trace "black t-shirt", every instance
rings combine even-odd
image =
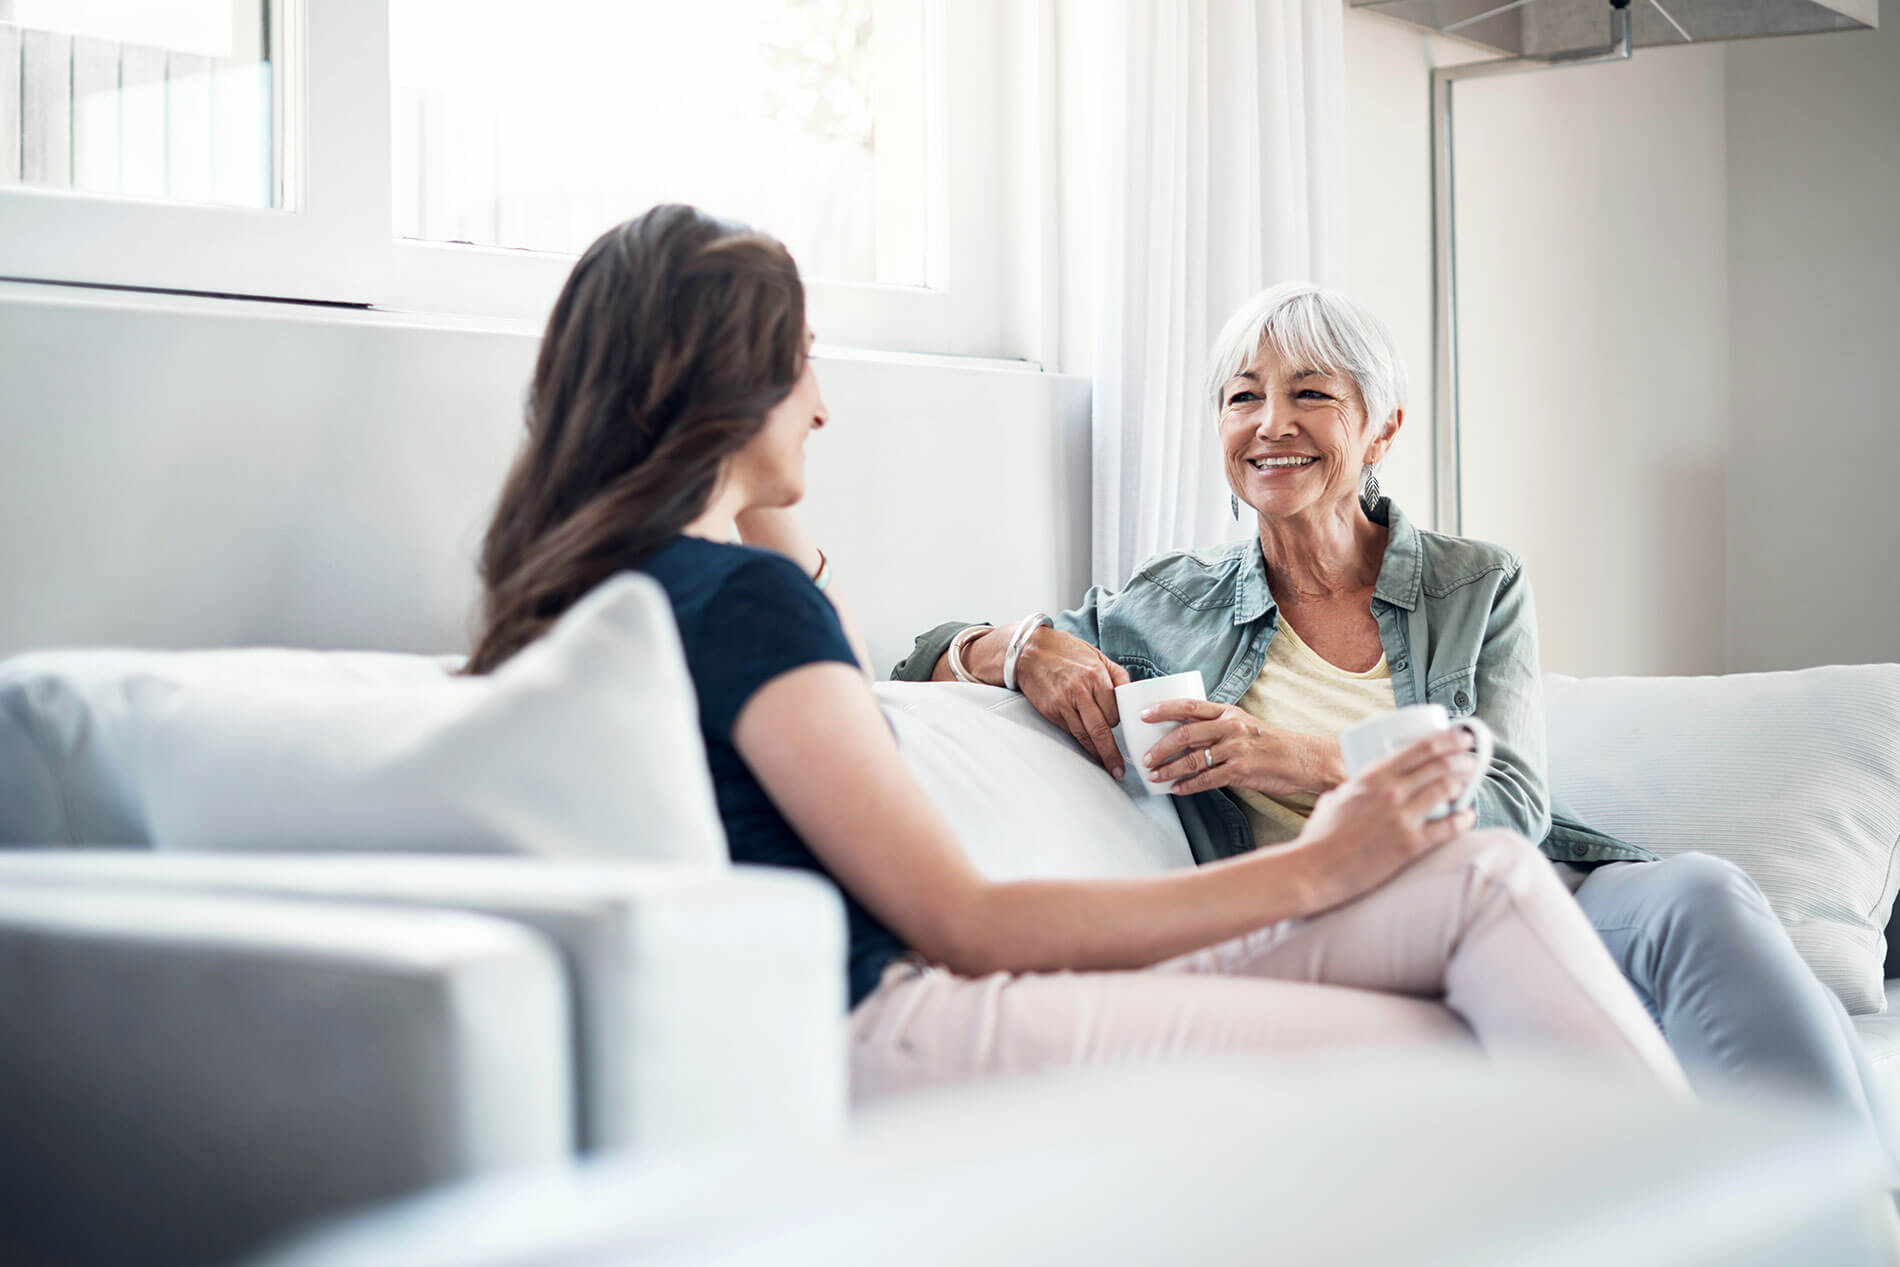
[[[819,874],[839,888],[847,908],[849,942],[849,997],[853,1007],[874,989],[886,965],[906,952],[904,945],[836,882],[775,806],[732,744],[732,725],[756,690],[781,674],[813,662],[857,663],[834,609],[795,563],[775,552],[681,536],[656,551],[641,568],[664,588],[673,608],[698,699],[700,724],[733,862],[798,868]]]

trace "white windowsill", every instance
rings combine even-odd
[[[496,317],[476,317],[385,309],[65,284],[0,278],[0,302],[243,320],[268,320],[324,326],[351,326],[507,335],[535,339],[543,333],[540,323]],[[1037,362],[996,358],[900,352],[842,346],[820,342],[813,349],[817,359],[1006,373],[1043,373],[1043,367]]]

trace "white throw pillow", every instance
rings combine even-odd
[[[55,846],[145,846],[151,844],[140,787],[135,741],[137,700],[217,686],[322,689],[438,684],[461,663],[461,658],[366,652],[325,652],[285,649],[235,649],[180,651],[84,649],[27,653],[0,663],[0,845]]]
[[[1900,665],[1887,664],[1714,677],[1577,679],[1553,675],[1545,677],[1553,805],[1595,827],[1666,856],[1694,850],[1729,859],[1758,883],[1805,960],[1853,1013],[1883,1010],[1883,933],[1900,881],[1895,848],[1900,842]]]
[[[262,680],[206,671],[231,653],[207,654],[184,669],[149,655],[141,670],[67,697],[67,720],[81,737],[101,727],[82,705],[97,703],[110,723],[112,773],[127,820],[115,834],[169,849],[486,852],[573,857],[634,857],[726,865],[726,849],[697,724],[696,702],[667,599],[651,578],[628,576],[611,580],[570,610],[550,632],[488,677],[453,677],[438,663],[411,658],[418,672],[379,681],[352,680],[304,660],[305,673]]]
[[[1170,799],[1144,793],[1132,768],[1120,786],[1064,730],[1042,718],[1022,695],[993,687],[950,683],[881,683],[875,691],[896,732],[905,760],[939,810],[944,814],[978,869],[991,879],[1060,878],[1150,874],[1193,865],[1191,850]]]

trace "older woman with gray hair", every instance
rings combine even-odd
[[[1387,710],[1430,701],[1489,724],[1496,754],[1476,799],[1476,826],[1505,829],[1539,843],[1691,1076],[1735,1075],[1807,1090],[1868,1120],[1872,1082],[1844,1009],[1804,965],[1756,886],[1734,865],[1697,853],[1660,861],[1646,851],[1550,813],[1537,635],[1529,581],[1518,557],[1497,546],[1417,529],[1371,477],[1402,430],[1405,379],[1391,335],[1376,317],[1346,296],[1298,282],[1270,288],[1246,303],[1227,323],[1212,354],[1207,389],[1237,516],[1243,503],[1259,527],[1249,541],[1149,559],[1119,593],[1093,588],[1075,610],[999,628],[949,623],[924,635],[894,677],[1005,683],[1004,654],[1017,643],[1012,685],[1122,778],[1115,685],[1128,680],[1198,669],[1211,687],[1208,701],[1175,701],[1147,710],[1145,720],[1183,722],[1150,752],[1130,754],[1168,781],[1198,862],[1211,863],[1297,839],[1327,796],[1350,784],[1337,737],[1347,726]]]

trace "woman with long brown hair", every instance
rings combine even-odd
[[[1473,832],[1470,813],[1430,817],[1465,787],[1476,767],[1456,732],[1425,740],[1322,797],[1293,845],[1153,878],[995,882],[978,873],[906,767],[872,693],[825,561],[791,513],[804,491],[804,440],[829,421],[810,361],[802,286],[791,258],[776,241],[687,207],[662,205],[604,235],[578,262],[554,308],[534,376],[525,446],[508,479],[482,556],[487,625],[469,667],[486,673],[541,634],[574,602],[618,570],[648,573],[671,599],[700,706],[700,723],[733,861],[804,868],[835,883],[847,902],[855,1094],[977,1074],[1162,1054],[1464,1040],[1466,1028],[1492,1056],[1554,1050],[1680,1093],[1683,1074],[1573,901],[1532,847],[1512,832]]]

